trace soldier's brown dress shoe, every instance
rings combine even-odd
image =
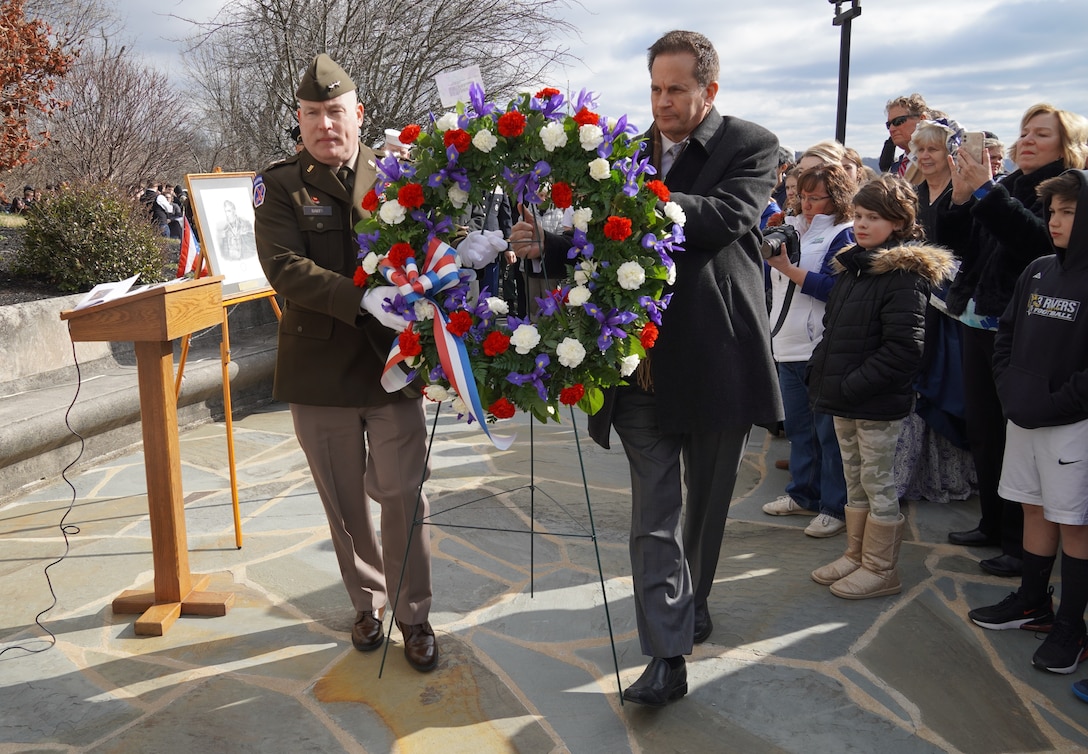
[[[409,664],[418,671],[423,672],[431,671],[436,667],[438,660],[438,651],[434,631],[428,622],[410,625],[405,624],[398,620],[397,625],[402,634],[404,643],[404,654]]]
[[[357,613],[356,621],[353,626],[351,635],[353,646],[360,651],[372,651],[381,646],[384,638],[382,624],[375,616],[373,611],[361,611]]]

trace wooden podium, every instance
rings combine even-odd
[[[233,593],[205,592],[209,576],[192,577],[189,568],[180,464],[178,422],[174,388],[172,339],[221,323],[223,318],[221,276],[159,285],[84,309],[61,312],[61,320],[67,320],[72,341],[134,341],[136,352],[154,571],[154,591],[126,590],[111,603],[114,614],[141,614],[135,625],[136,635],[163,635],[181,614],[223,616],[234,601]]]

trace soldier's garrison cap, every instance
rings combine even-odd
[[[333,99],[356,89],[355,84],[347,73],[325,53],[317,55],[312,63],[303,75],[296,93],[297,100],[304,101],[321,102]]]

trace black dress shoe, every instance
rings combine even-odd
[[[372,651],[381,646],[384,638],[382,623],[376,619],[372,611],[362,611],[357,613],[356,621],[353,626],[351,635],[353,646],[360,651]]]
[[[996,576],[1003,577],[1020,577],[1022,574],[1022,560],[1013,556],[1007,554],[1003,554],[993,558],[982,560],[979,564],[983,571]]]
[[[694,644],[702,644],[711,634],[713,630],[713,624],[709,612],[708,607],[706,603],[696,604],[694,615]]]
[[[624,700],[645,705],[659,707],[681,698],[687,693],[686,666],[682,656],[676,668],[670,667],[669,661],[662,658],[653,658],[638,680],[622,692]]]
[[[997,539],[989,536],[977,528],[968,531],[952,532],[948,533],[948,541],[953,544],[965,546],[999,546],[1001,542]]]
[[[405,656],[409,664],[418,671],[423,672],[431,671],[436,667],[438,660],[438,651],[434,632],[428,621],[420,624],[407,625],[398,620],[397,625],[403,635]]]

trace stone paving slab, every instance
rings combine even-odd
[[[440,665],[432,674],[416,674],[404,661],[398,630],[392,630],[388,652],[358,653],[350,645],[351,612],[328,540],[327,524],[284,406],[274,405],[234,422],[244,546],[235,549],[223,424],[205,425],[183,433],[181,443],[191,569],[212,576],[210,589],[235,593],[235,606],[222,618],[181,617],[163,637],[137,637],[132,616],[111,614],[110,601],[123,589],[147,587],[153,577],[142,458],[138,447],[76,475],[69,556],[48,571],[59,603],[43,617],[58,644],[34,655],[17,648],[0,655],[0,752],[484,752],[695,752],[924,752],[1079,751],[1088,748],[1088,709],[1068,692],[1073,677],[1037,672],[1029,664],[1040,637],[1021,631],[983,632],[964,618],[969,606],[1000,600],[1016,583],[982,574],[976,561],[992,551],[951,547],[944,535],[975,523],[977,503],[907,504],[908,534],[902,550],[902,595],[858,602],[841,601],[808,578],[810,570],[840,555],[844,538],[810,539],[801,533],[809,518],[765,516],[759,506],[780,494],[788,477],[772,464],[786,454],[785,442],[754,430],[742,467],[710,604],[716,631],[689,659],[689,696],[661,711],[620,703],[617,685],[633,682],[644,667],[635,627],[627,547],[629,473],[622,450],[597,448],[565,422],[531,428],[521,415],[502,428],[519,434],[510,451],[491,450],[477,429],[438,418],[428,491],[436,599],[431,617],[442,647]],[[65,551],[57,526],[72,497],[68,484],[56,479],[0,508],[0,647],[48,648],[33,617],[52,600],[42,570]],[[582,483],[584,467],[593,520]]]

